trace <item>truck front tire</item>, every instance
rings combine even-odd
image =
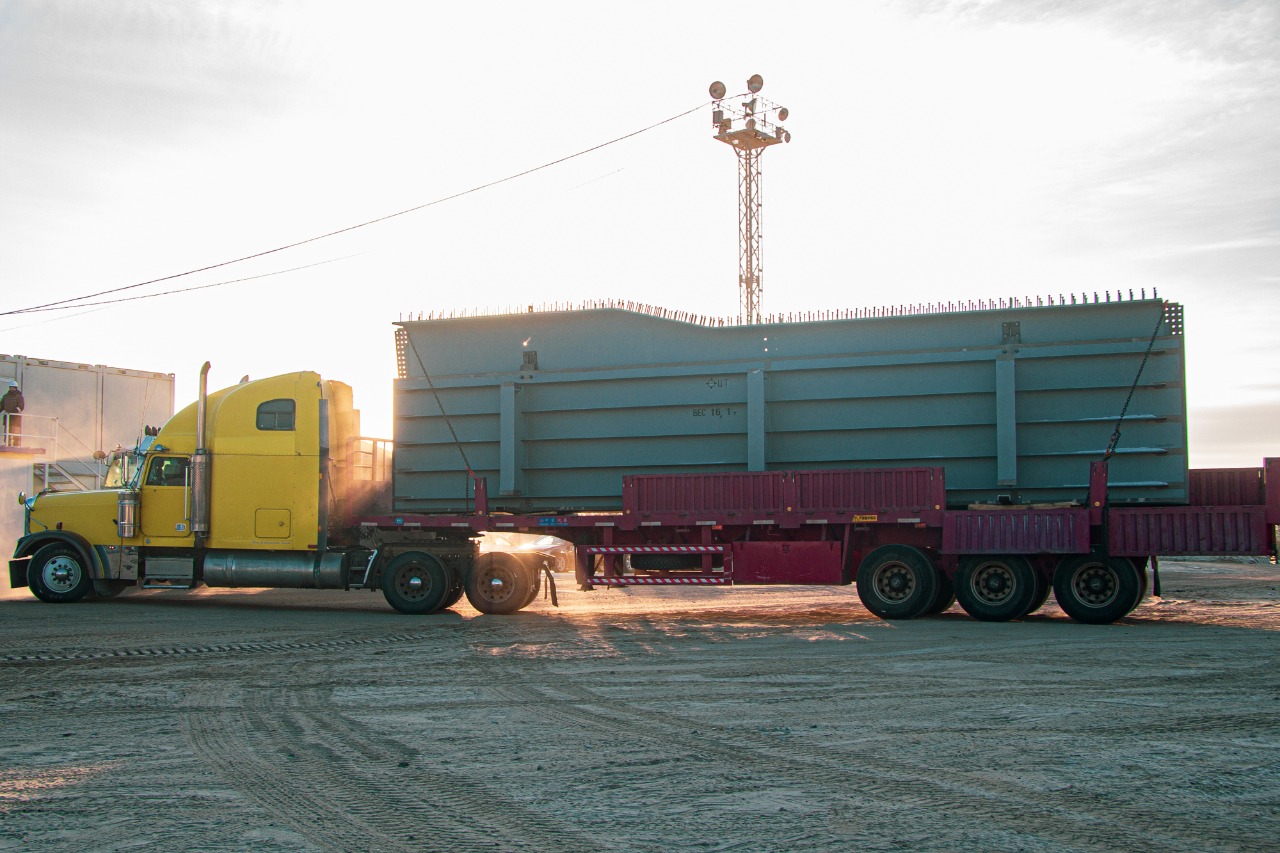
[[[94,586],[83,555],[76,548],[63,544],[50,544],[39,549],[31,559],[27,575],[28,585],[34,595],[42,601],[56,603],[70,603],[83,598]]]

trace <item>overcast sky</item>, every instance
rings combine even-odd
[[[1152,288],[1186,307],[1192,464],[1252,465],[1280,450],[1280,351],[1273,339],[1280,296],[1280,3],[1268,2],[935,2],[863,3],[647,2],[432,2],[0,0],[0,312],[135,284],[273,248],[449,196],[549,162],[695,109],[695,113],[549,169],[366,228],[244,263],[114,294],[137,296],[318,264],[281,275],[96,308],[0,316],[0,352],[176,373],[179,406],[193,397],[200,363],[213,361],[212,386],[306,368],[352,383],[369,433],[389,435],[394,321],[411,312],[623,298],[716,317],[737,314],[737,165],[731,152],[712,138],[706,86],[718,78],[739,92],[753,72],[765,77],[764,96],[789,108],[793,141],[764,155],[765,312]]]

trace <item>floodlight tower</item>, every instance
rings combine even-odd
[[[748,93],[734,98],[747,98],[737,104],[725,103],[727,88],[719,81],[713,82],[708,89],[714,102],[712,116],[716,139],[733,147],[739,163],[739,272],[740,294],[739,323],[758,323],[762,321],[762,303],[763,280],[761,238],[762,207],[760,159],[766,147],[782,142],[791,142],[791,134],[779,124],[790,116],[788,110],[757,96],[763,86],[763,78],[757,73],[747,81]]]

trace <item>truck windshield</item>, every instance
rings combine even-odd
[[[141,472],[143,455],[136,450],[125,451],[117,450],[110,455],[107,472],[104,481],[104,489],[137,488],[139,476]]]

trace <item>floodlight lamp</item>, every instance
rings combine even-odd
[[[724,84],[719,81],[714,81],[709,88],[709,95],[715,100],[721,100],[726,95],[727,90]]]
[[[758,74],[754,74],[747,81],[748,90],[753,94],[758,93],[763,87],[764,82],[762,76]]]
[[[789,110],[785,107],[780,107],[777,113],[777,117],[779,121],[784,121],[788,119],[789,115]]]

